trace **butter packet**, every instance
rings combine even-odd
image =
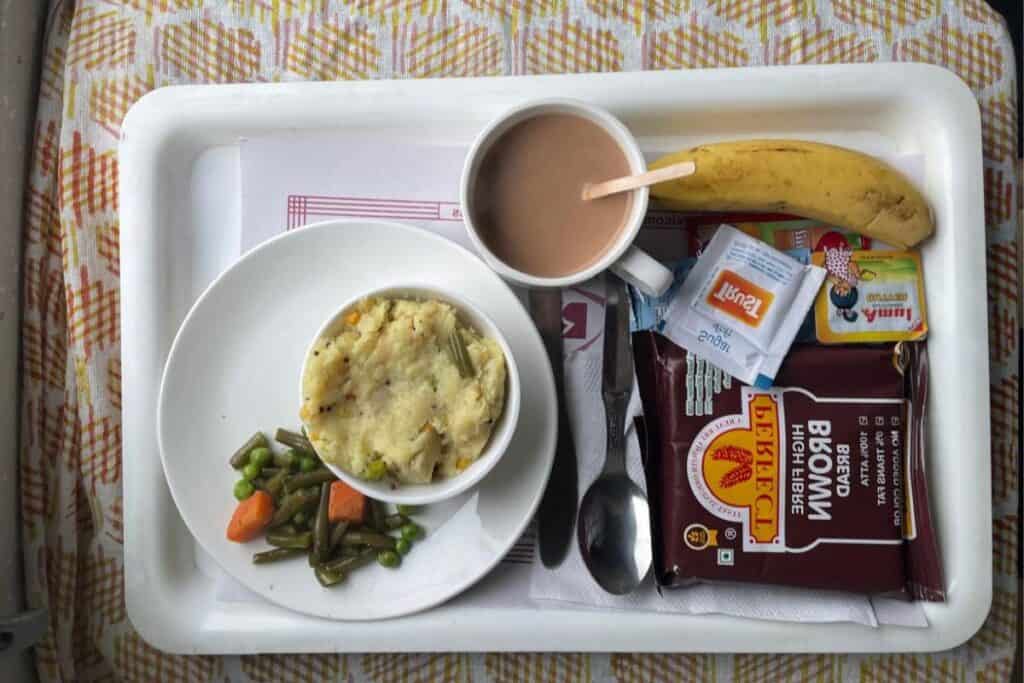
[[[927,334],[926,306],[924,295],[923,271],[919,253],[912,251],[898,252],[862,251],[839,247],[812,254],[812,262],[827,269],[827,282],[818,295],[815,305],[815,330],[818,341],[825,344],[894,342],[924,339]]]
[[[678,345],[700,356],[739,380],[761,388],[770,388],[775,375],[814,301],[825,277],[825,269],[812,265],[806,265],[731,226],[723,225],[715,234],[666,311],[662,333]]]

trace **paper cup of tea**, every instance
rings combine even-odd
[[[646,163],[633,136],[617,118],[599,107],[570,99],[543,99],[522,104],[502,114],[483,129],[469,150],[462,174],[460,196],[463,217],[472,242],[489,266],[510,282],[529,287],[564,287],[587,280],[608,269],[648,294],[661,295],[671,285],[673,273],[633,244],[647,211],[649,193],[647,187],[591,200],[582,199],[583,184],[646,172]]]

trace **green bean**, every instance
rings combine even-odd
[[[325,563],[319,566],[323,569],[330,571],[347,573],[374,560],[378,551],[370,549],[362,552],[356,556],[345,557]]]
[[[305,550],[297,548],[275,548],[275,549],[257,553],[253,555],[253,564],[263,564],[272,563],[281,560],[305,554]]]
[[[284,490],[285,482],[290,474],[286,468],[282,468],[267,481],[264,489],[274,498],[275,502],[279,501],[281,495]]]
[[[298,453],[293,449],[289,448],[281,453],[275,453],[273,456],[273,461],[274,465],[283,469],[295,469],[298,465]]]
[[[383,549],[394,549],[395,539],[389,536],[371,531],[363,530],[349,531],[342,537],[342,545],[366,545],[374,548]]]
[[[469,378],[474,376],[476,372],[462,336],[455,325],[449,334],[447,349],[449,357],[458,370],[460,377],[465,378]]]
[[[295,526],[291,524],[285,524],[277,528],[277,531],[281,533],[294,535],[302,532]]]
[[[312,556],[317,563],[321,563],[327,560],[330,548],[330,526],[328,516],[330,484],[325,481],[321,486],[319,506],[316,515],[313,530],[313,547]]]
[[[248,464],[250,452],[257,447],[264,447],[268,444],[265,435],[261,432],[257,432],[250,438],[230,457],[229,464],[235,469],[240,469]]]
[[[386,530],[393,530],[398,529],[407,524],[411,521],[408,517],[403,514],[391,514],[383,518],[383,525]]]
[[[263,465],[261,469],[262,476],[269,478],[279,473],[281,468],[271,465]]]
[[[280,548],[309,549],[313,542],[313,537],[312,533],[308,531],[294,534],[287,534],[273,529],[266,534],[266,541],[271,545]]]
[[[275,527],[285,524],[291,520],[298,512],[310,509],[316,505],[319,501],[319,496],[310,496],[304,492],[300,491],[285,496],[281,501],[271,521],[270,526]]]
[[[332,571],[328,570],[323,565],[314,566],[314,574],[317,580],[323,587],[328,588],[333,586],[343,581],[346,575],[344,572]]]
[[[278,428],[275,434],[275,440],[283,445],[311,454],[316,452],[309,440],[302,434],[281,428]]]
[[[289,478],[284,484],[285,489],[289,494],[305,488],[316,487],[316,496],[320,493],[320,485],[326,482],[331,482],[337,479],[331,471],[325,469],[322,469],[295,475]]]
[[[333,549],[340,545],[342,538],[348,530],[348,522],[344,521],[339,521],[331,530],[329,539],[330,549]]]
[[[385,512],[383,508],[383,504],[373,499],[368,499],[369,517],[369,525],[372,530],[382,533],[387,530],[384,520],[385,516]]]
[[[299,511],[292,517],[292,521],[300,528],[307,526],[308,518],[306,511]]]
[[[361,547],[351,546],[343,546],[335,552],[332,558],[349,558],[361,555],[367,549],[361,549]]]

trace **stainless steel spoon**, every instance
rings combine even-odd
[[[618,595],[628,594],[637,588],[650,568],[652,560],[649,508],[646,496],[628,476],[625,463],[625,418],[634,378],[628,326],[628,294],[623,283],[609,276],[604,338],[602,392],[606,414],[607,436],[607,455],[602,473],[586,492],[581,503],[577,525],[578,539],[583,560],[595,580],[607,592]]]

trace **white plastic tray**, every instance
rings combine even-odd
[[[946,649],[964,641],[982,625],[991,601],[991,528],[987,330],[980,123],[976,101],[962,82],[946,71],[924,65],[886,64],[477,79],[162,88],[133,106],[124,123],[121,148],[121,222],[126,588],[127,608],[134,625],[149,642],[166,651],[204,653],[403,650],[410,651],[885,651]],[[217,602],[213,582],[200,568],[195,545],[178,514],[165,484],[156,444],[154,420],[159,377],[173,334],[198,293],[237,256],[240,235],[238,139],[288,130],[357,130],[389,138],[466,144],[491,116],[521,99],[557,95],[595,101],[622,118],[645,148],[674,148],[716,139],[769,136],[802,137],[876,151],[923,155],[926,193],[936,211],[938,231],[924,248],[933,374],[929,422],[931,500],[938,523],[949,590],[948,603],[926,605],[930,628],[864,627],[849,624],[803,625],[722,617],[582,610],[530,605],[504,610],[475,608],[464,597],[412,617],[359,624],[313,619],[269,604]]]

